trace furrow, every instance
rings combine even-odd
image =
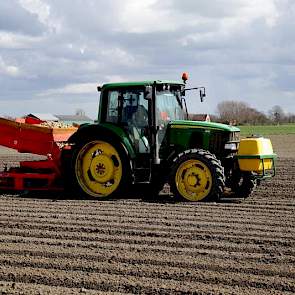
[[[132,219],[120,219],[120,222],[108,219],[104,220],[85,220],[84,219],[78,221],[71,219],[42,218],[10,217],[0,218],[0,225],[7,228],[15,227],[18,228],[25,226],[27,227],[31,225],[33,229],[37,225],[44,228],[58,227],[58,230],[70,228],[69,231],[82,230],[85,232],[109,232],[110,228],[113,230],[120,230],[126,232],[130,231],[155,232],[165,235],[176,234],[180,232],[185,235],[202,234],[217,234],[235,233],[235,235],[250,237],[258,237],[265,236],[268,238],[284,238],[291,241],[295,240],[294,229],[286,226],[279,226],[281,227],[265,225],[265,226],[242,223],[242,220],[234,223],[210,222],[205,222],[201,219],[193,223],[181,223],[165,219],[164,220],[152,223],[142,222]]]
[[[64,234],[59,235],[55,234],[48,235],[43,232],[37,232],[34,234],[27,232],[17,232],[9,233],[9,232],[5,235],[10,238],[21,239],[26,242],[34,241],[35,244],[41,244],[45,242],[54,245],[62,245],[65,247],[73,247],[76,245],[86,248],[95,248],[110,247],[121,248],[132,247],[136,249],[143,247],[157,250],[158,248],[171,250],[171,248],[176,249],[181,252],[184,251],[188,251],[192,252],[196,249],[204,250],[208,249],[215,250],[225,250],[234,252],[257,253],[263,253],[266,251],[272,251],[276,252],[277,245],[273,244],[264,245],[266,244],[243,243],[240,241],[235,242],[231,241],[223,241],[197,240],[184,242],[180,240],[158,238],[142,237],[137,238],[128,236],[120,237],[111,237],[107,235],[90,238],[81,236],[81,234],[73,235]],[[295,251],[294,247],[282,246],[279,249],[280,255],[286,255],[294,257],[295,255]],[[6,239],[6,237],[0,236],[0,241],[3,243]]]
[[[277,277],[271,277],[258,275],[238,273],[233,274],[228,272],[204,270],[199,269],[181,272],[178,268],[165,267],[163,269],[156,267],[137,265],[130,266],[125,264],[121,265],[109,263],[101,263],[96,267],[92,265],[80,267],[71,262],[64,265],[50,261],[38,260],[24,260],[12,261],[7,259],[6,261],[2,261],[0,272],[0,280],[7,280],[13,276],[14,281],[19,281],[29,283],[24,278],[34,279],[38,278],[39,283],[50,283],[50,285],[76,288],[81,286],[81,282],[87,288],[105,291],[121,291],[134,292],[134,285],[129,282],[136,282],[137,293],[147,293],[157,291],[163,294],[178,292],[190,292],[198,288],[198,283],[217,284],[234,287],[236,285],[255,289],[295,292],[295,287],[292,279]],[[13,272],[9,271],[11,268]]]
[[[197,248],[181,248],[162,246],[148,246],[142,247],[136,244],[115,244],[104,242],[100,243],[99,245],[87,242],[77,242],[65,240],[61,241],[56,239],[34,239],[5,236],[1,238],[0,247],[3,251],[16,250],[20,247],[31,250],[31,244],[34,243],[34,249],[40,249],[40,251],[48,248],[52,249],[51,253],[56,252],[64,251],[72,253],[76,253],[80,255],[82,253],[87,254],[92,253],[96,254],[110,252],[114,254],[130,252],[134,255],[137,253],[140,255],[148,255],[164,257],[165,256],[172,257],[173,260],[176,257],[188,257],[189,261],[193,258],[197,259],[206,257],[214,259],[231,259],[234,261],[248,261],[256,263],[261,263],[272,264],[272,263],[289,265],[290,264],[295,263],[295,255],[289,252],[283,252],[279,249],[275,247],[261,247],[258,249],[245,250],[245,246],[240,248],[229,245],[225,245],[222,249],[219,245],[211,247],[202,244]],[[8,245],[10,248],[7,250]]]
[[[185,221],[189,221],[196,220],[199,216],[203,216],[206,212],[197,212],[192,215],[188,215],[187,213],[179,214],[172,213],[159,211],[155,214],[147,212],[141,211],[140,209],[136,212],[131,212],[127,209],[114,211],[110,210],[103,211],[95,210],[95,208],[88,212],[81,211],[77,212],[72,212],[70,209],[61,211],[57,210],[48,211],[44,211],[37,208],[35,211],[31,210],[21,209],[11,210],[7,209],[0,210],[1,212],[8,214],[25,214],[38,213],[43,216],[43,215],[47,214],[57,218],[61,215],[75,216],[81,216],[94,217],[99,216],[118,218],[128,217],[137,218],[143,220],[151,219],[156,220],[160,218],[172,218],[175,220]],[[278,221],[278,216],[284,219],[289,225],[294,227],[295,215],[295,211],[294,214],[271,214],[272,220],[269,220],[269,216],[254,215],[252,214],[240,215],[239,218],[251,218],[255,220],[257,217],[265,223],[272,222],[278,225],[282,223]],[[207,214],[209,219],[211,214],[211,219],[218,221],[218,214],[212,212]],[[227,211],[226,216],[229,216]],[[232,217],[234,220],[235,216]]]
[[[80,283],[75,281],[74,284],[80,286],[76,288],[57,286],[63,283],[59,280],[55,280],[53,276],[47,277],[39,276],[36,274],[30,277],[22,272],[15,276],[13,272],[13,268],[6,268],[11,272],[7,275],[5,275],[6,281],[0,281],[1,290],[3,291],[3,294],[7,294],[20,295],[18,294],[28,295],[37,294],[35,295],[46,294],[60,294],[71,295],[80,293],[83,294],[107,295],[134,294],[144,293],[148,294],[147,290],[151,291],[148,284],[143,285],[141,284],[138,289],[136,282],[133,281],[128,284],[130,292],[124,291],[119,292],[95,290],[88,288],[84,288],[90,284],[84,282]],[[252,295],[258,292],[262,295],[277,294],[276,291],[269,289],[263,290],[250,287],[236,286],[229,286],[217,284],[215,285],[209,285],[206,283],[199,282],[197,287],[195,289],[184,286],[173,291],[173,294],[198,294],[202,295],[209,294],[238,294]],[[110,286],[110,284],[104,285],[104,281],[100,279],[97,283],[102,282],[102,285],[100,289],[109,289],[114,290],[116,286]],[[157,291],[154,287],[152,294],[170,294],[163,288]],[[290,295],[294,293],[286,291],[281,291],[280,294]],[[41,278],[43,282],[43,284],[36,281]],[[23,281],[29,282],[31,283],[23,283]],[[70,281],[67,285],[72,285]],[[121,287],[122,290],[127,288]],[[56,285],[52,285],[53,282]]]
[[[290,239],[288,237],[275,237],[271,235],[266,236],[260,235],[253,236],[246,234],[239,235],[235,230],[228,233],[220,231],[218,232],[215,231],[206,233],[196,231],[192,233],[156,231],[152,230],[134,229],[127,229],[113,228],[109,226],[105,228],[100,228],[99,226],[90,228],[88,227],[62,226],[56,226],[44,225],[33,223],[15,223],[17,224],[9,223],[4,227],[0,229],[0,234],[18,233],[19,235],[30,236],[41,235],[41,237],[49,237],[53,234],[58,237],[74,238],[75,233],[80,233],[80,239],[95,241],[98,239],[118,239],[128,237],[128,242],[132,239],[136,240],[143,239],[152,239],[156,241],[158,240],[176,243],[177,244],[176,240],[181,239],[183,245],[193,245],[193,240],[220,241],[228,241],[234,243],[240,243],[249,244],[251,243],[265,245],[273,245],[285,247],[295,247],[294,239]]]
[[[255,213],[265,213],[266,210],[268,213],[279,212],[285,212],[294,213],[295,209],[295,203],[293,202],[287,205],[283,205],[274,207],[272,204],[249,204],[246,202],[238,204],[223,203],[197,203],[193,204],[179,203],[152,203],[142,202],[138,200],[126,201],[124,202],[120,200],[111,202],[107,201],[80,201],[74,200],[65,202],[59,201],[54,202],[47,200],[37,199],[31,203],[29,199],[25,199],[20,202],[16,201],[14,205],[12,200],[8,199],[5,203],[1,199],[0,210],[7,208],[8,209],[20,209],[20,203],[24,203],[26,209],[35,209],[41,205],[42,208],[50,210],[58,210],[71,205],[71,210],[81,212],[79,211],[97,210],[101,211],[112,210],[114,211],[126,208],[132,212],[140,210],[153,213],[155,211],[156,213],[163,208],[168,212],[170,211],[176,214],[176,213],[185,211],[187,213],[193,213],[198,210],[202,210],[204,212],[220,211],[222,212],[234,209],[239,212],[251,212],[254,210]]]
[[[71,295],[87,293],[89,295],[121,295],[127,293],[115,292],[105,292],[96,290],[92,290],[83,288],[68,288],[60,286],[59,287],[48,285],[40,284],[35,282],[31,283],[16,283],[13,281],[0,281],[0,294],[19,295],[35,295],[46,294],[50,295],[56,294]]]
[[[73,222],[84,222],[90,224],[94,224],[97,222],[105,222],[109,223],[116,222],[119,218],[121,223],[126,222],[141,224],[146,224],[148,223],[153,225],[164,224],[170,224],[179,227],[184,225],[187,226],[203,226],[213,224],[216,226],[227,226],[231,228],[243,223],[245,227],[257,228],[263,230],[273,228],[274,231],[282,230],[282,226],[284,228],[288,227],[288,230],[295,230],[295,225],[293,220],[287,220],[281,216],[279,222],[277,216],[271,219],[269,218],[256,218],[244,216],[245,217],[239,217],[219,215],[211,216],[200,213],[196,214],[192,217],[182,216],[176,216],[162,215],[161,218],[154,218],[150,221],[147,222],[147,216],[137,214],[129,215],[121,215],[110,212],[107,214],[101,214],[95,213],[94,215],[66,214],[61,213],[43,214],[39,212],[28,213],[20,215],[9,212],[2,212],[0,220],[7,221],[32,219],[36,219],[40,222],[49,220],[58,222],[63,221],[70,220]],[[282,224],[282,219],[285,222]]]
[[[227,257],[214,258],[202,255],[196,256],[194,260],[183,255],[177,256],[165,255],[157,253],[136,252],[127,250],[123,252],[107,251],[87,251],[70,252],[60,248],[52,247],[45,249],[39,246],[33,250],[21,244],[16,250],[11,243],[12,248],[6,247],[1,247],[0,260],[3,264],[7,264],[6,260],[19,262],[21,259],[26,261],[34,259],[44,259],[47,261],[54,261],[60,264],[64,262],[78,263],[79,267],[88,267],[93,264],[97,268],[103,263],[135,265],[145,267],[148,265],[155,267],[169,267],[181,269],[182,271],[191,270],[208,270],[222,272],[239,273],[269,276],[275,276],[295,279],[295,267],[291,261],[284,263],[276,261],[271,263],[261,261],[258,266],[257,263],[252,261],[243,260],[243,262],[235,260],[229,261]],[[68,267],[64,266],[65,270]]]

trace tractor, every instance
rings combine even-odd
[[[109,83],[97,88],[100,93],[100,99],[98,120],[92,124],[83,124],[68,140],[67,147],[63,151],[62,156],[64,177],[69,187],[86,195],[101,199],[112,196],[120,191],[128,189],[135,184],[145,184],[145,192],[155,197],[168,182],[170,189],[175,198],[188,201],[218,200],[225,195],[232,197],[248,197],[256,186],[262,180],[275,175],[275,156],[269,139],[254,136],[250,138],[240,139],[240,131],[238,127],[218,123],[188,120],[187,104],[185,97],[188,91],[197,90],[202,102],[206,94],[204,87],[186,88],[187,74],[183,74],[182,81],[166,81],[162,80],[135,82]]]

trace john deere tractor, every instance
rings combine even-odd
[[[190,201],[217,200],[225,194],[234,197],[248,197],[261,180],[275,175],[274,155],[269,139],[254,137],[240,140],[240,131],[237,127],[216,123],[188,120],[188,115],[185,96],[189,90],[198,90],[202,102],[205,96],[205,87],[186,88],[187,76],[183,75],[183,81],[167,81],[163,80],[105,84],[97,89],[100,93],[99,117],[96,123],[82,125],[70,139],[67,151],[70,163],[65,166],[65,172],[73,187],[82,193],[97,198],[106,198],[124,189],[128,189],[134,184],[147,184],[147,191],[155,196],[162,189],[164,184],[169,183],[171,191],[176,198]]]

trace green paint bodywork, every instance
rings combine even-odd
[[[197,148],[207,150],[214,154],[220,158],[226,157],[226,152],[224,148],[224,144],[230,141],[231,135],[234,132],[239,133],[239,129],[235,127],[222,124],[199,121],[182,121],[173,121],[168,124],[165,136],[161,145],[159,153],[161,159],[170,161],[169,160],[184,151],[193,148]],[[237,142],[239,140],[232,140],[233,142]]]
[[[122,128],[111,123],[100,123],[99,125],[109,130],[117,135],[120,139],[122,143],[127,150],[131,158],[135,158],[136,156],[134,149],[128,137]]]
[[[119,139],[119,140],[123,145],[132,159],[136,157],[136,155],[133,147],[128,137],[125,132],[122,128],[111,123],[88,123],[81,125],[77,132],[76,133],[79,139],[79,134],[86,134],[90,132],[92,134],[93,130],[99,132],[99,129],[102,128],[108,131],[112,134],[116,135]]]
[[[160,154],[161,158],[165,159],[174,150],[176,154],[181,152],[190,148],[199,148],[207,150],[213,153],[217,153],[219,151],[212,150],[212,144],[210,147],[210,142],[214,136],[220,135],[221,138],[229,138],[229,134],[233,132],[239,132],[239,129],[236,127],[223,124],[210,122],[198,121],[175,120],[169,123],[167,127],[167,133],[164,141],[161,147]]]
[[[127,82],[112,83],[108,83],[103,85],[102,87],[102,91],[107,89],[114,88],[119,88],[123,87],[125,88],[137,86],[143,86],[141,87],[149,86],[153,85],[156,81],[156,84],[160,84],[179,85],[183,85],[185,84],[181,81],[162,80],[148,80],[146,81]]]
[[[182,128],[180,129],[187,128],[194,128],[210,130],[216,130],[232,132],[236,132],[240,131],[240,129],[234,126],[227,125],[219,123],[211,122],[199,121],[179,120],[175,120],[170,123],[172,129],[173,128]]]
[[[276,159],[277,157],[277,155],[275,154],[272,154],[268,155],[237,155],[236,158],[239,159]]]

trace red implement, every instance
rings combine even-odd
[[[12,168],[7,171],[0,172],[0,189],[13,190],[48,190],[63,189],[60,183],[61,175],[61,165],[60,161],[61,153],[61,145],[66,142],[69,137],[78,129],[74,128],[51,128],[23,123],[19,123],[11,120],[0,118],[0,145],[2,145],[16,150],[21,153],[29,153],[47,156],[47,160],[37,161],[28,161],[20,162],[20,167],[16,168]]]

